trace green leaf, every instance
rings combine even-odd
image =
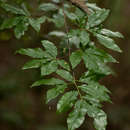
[[[58,64],[63,68],[69,71],[70,71],[70,68],[68,63],[64,60],[57,60]]]
[[[83,83],[86,83],[98,81],[105,76],[102,74],[94,73],[93,71],[87,70],[89,71],[85,72],[86,73],[82,76],[81,76],[79,81]]]
[[[96,11],[102,10],[102,9],[98,7],[95,3],[90,3],[86,2],[88,3],[86,4],[88,8],[89,8]]]
[[[50,78],[52,79],[44,79],[37,81],[32,84],[32,87],[44,85],[57,85],[64,84],[66,83],[62,80],[61,80],[54,78]]]
[[[40,31],[41,25],[41,24],[45,22],[46,18],[47,17],[41,17],[36,19],[32,18],[29,18],[29,22],[32,27],[38,32]]]
[[[85,46],[89,43],[90,39],[89,38],[89,34],[84,30],[83,29],[80,33],[80,41],[83,46]]]
[[[59,113],[64,112],[68,110],[73,106],[76,99],[77,99],[78,93],[77,91],[71,91],[66,93],[65,93],[59,101],[57,105],[57,110]]]
[[[26,15],[26,13],[24,12],[25,11],[19,8],[17,8],[11,5],[4,3],[2,3],[1,6],[5,11],[13,13],[13,14]]]
[[[55,3],[60,3],[60,0],[51,0]]]
[[[57,31],[53,31],[48,34],[51,36],[64,37],[67,35],[63,32]]]
[[[41,60],[32,60],[28,62],[24,65],[22,69],[24,69],[25,71],[25,69],[38,68],[40,67],[42,63],[46,63],[48,61],[44,59]]]
[[[97,130],[106,130],[107,122],[107,114],[106,116],[105,112],[98,108],[88,104],[86,106],[88,116],[94,118],[94,125],[96,129]]]
[[[60,28],[64,26],[64,17],[63,13],[58,12],[60,13],[56,14],[54,14],[52,20],[52,21],[58,29],[59,28]]]
[[[50,63],[42,64],[41,69],[41,75],[43,76],[48,75],[56,71],[58,66],[57,61],[53,60],[55,61],[48,62]]]
[[[100,33],[109,37],[113,37],[124,38],[124,37],[121,33],[117,32],[114,32],[110,30],[106,29],[101,29]]]
[[[42,44],[48,53],[54,58],[56,58],[57,54],[57,49],[55,45],[51,42],[47,40],[42,40],[42,42],[41,40]]]
[[[73,21],[77,19],[77,18],[76,14],[69,11],[65,10],[65,13],[68,18]]]
[[[87,53],[89,53],[89,54],[97,56],[99,58],[105,63],[111,62],[116,63],[117,62],[116,59],[115,59],[110,55],[103,50],[100,49],[95,47],[93,47],[88,49],[87,48]]]
[[[72,45],[73,43],[78,49],[80,45],[80,36],[79,38],[80,33],[80,29],[73,29],[71,30],[70,30],[68,34],[69,41]]]
[[[82,58],[82,52],[80,50],[76,50],[78,51],[73,52],[70,57],[70,61],[73,69],[81,62]]]
[[[107,48],[111,49],[118,52],[122,52],[120,48],[115,44],[114,40],[108,37],[98,34],[96,34],[96,36],[99,42]]]
[[[107,88],[102,85],[101,85],[97,82],[90,82],[92,83],[88,83],[88,85],[82,85],[78,87],[82,90],[82,91],[86,93],[86,96],[88,96],[101,102],[108,101],[110,101],[110,97],[109,97],[108,93],[110,93],[110,92]]]
[[[75,130],[75,129],[80,127],[84,121],[85,120],[85,116],[87,112],[86,106],[86,102],[83,100],[78,100],[75,105],[74,110],[70,113],[68,119],[67,117],[68,129],[71,130]]]
[[[100,113],[99,111],[98,113],[94,119],[94,125],[97,130],[105,130],[107,125],[107,116],[105,112],[101,110],[100,109]]]
[[[88,69],[93,71],[97,73],[106,75],[113,74],[113,72],[109,67],[104,64],[106,63],[104,63],[106,59],[104,61],[104,58],[100,57],[100,54],[99,56],[94,54],[90,51],[89,50],[88,48],[83,54],[83,58],[86,68],[88,68]]]
[[[7,29],[9,29],[13,27],[19,23],[20,17],[12,17],[14,18],[10,18],[4,19],[4,20],[0,27],[0,30]]]
[[[101,10],[99,10],[90,14],[89,16],[88,14],[88,20],[87,27],[91,27],[89,28],[94,27],[100,25],[101,23],[105,21],[109,14],[109,10],[103,9]]]
[[[60,74],[60,76],[68,81],[73,81],[73,77],[72,76],[68,71],[60,69],[59,68],[56,72],[59,76]]]
[[[58,9],[58,8],[55,4],[49,3],[42,3],[44,4],[40,4],[39,9],[43,11],[54,11]]]
[[[26,22],[23,21],[19,22],[16,26],[14,30],[16,38],[18,39],[22,37],[20,36],[23,36],[25,31],[27,31],[28,27],[29,24]]]
[[[58,96],[64,92],[65,88],[67,88],[67,85],[65,84],[60,84],[62,85],[58,85],[54,88],[48,90],[47,92],[47,96],[46,103],[47,103]]]
[[[43,50],[40,48],[30,49],[32,48],[29,48],[25,49],[21,49],[15,52],[21,54],[21,55],[25,55],[29,56],[33,58],[44,58],[44,54],[45,54]]]

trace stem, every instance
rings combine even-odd
[[[69,51],[69,58],[71,54],[70,46],[69,42],[68,33],[69,32],[67,23],[66,19],[66,15],[64,11],[64,5],[62,4],[63,11],[64,17],[65,29],[67,36],[67,43]],[[81,99],[82,99],[82,96],[78,87],[76,83],[75,75],[72,68],[71,64],[70,63],[72,73],[73,73],[74,84],[76,88]]]
[[[76,81],[75,78],[74,72],[73,72],[74,84],[77,90],[81,100],[82,98],[82,96],[78,87],[75,81]]]
[[[65,29],[67,36],[67,43],[69,51],[69,57],[71,55],[70,44],[69,43],[68,32],[69,32],[67,24],[66,17],[64,10],[64,5],[62,3],[63,8],[64,20]]]

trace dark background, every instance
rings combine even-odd
[[[0,130],[66,130],[66,114],[59,115],[55,112],[56,110],[55,105],[56,101],[51,102],[48,106],[45,103],[45,96],[46,88],[35,88],[31,89],[29,86],[37,79],[39,79],[39,71],[35,70],[27,70],[25,71],[21,70],[22,65],[29,59],[23,56],[17,55],[14,54],[17,49],[21,48],[32,47],[36,47],[40,46],[40,40],[44,38],[44,34],[50,29],[50,25],[45,27],[43,24],[40,34],[37,34],[31,27],[22,39],[16,40],[11,30],[0,31]],[[89,0],[92,2],[96,2],[100,7],[111,8],[111,15],[105,23],[106,27],[114,31],[120,31],[126,37],[122,40],[116,38],[116,41],[123,51],[124,53],[120,54],[110,51],[109,51],[119,62],[119,64],[110,64],[111,67],[116,71],[117,75],[115,76],[108,76],[101,82],[105,85],[112,91],[111,97],[114,104],[104,103],[104,110],[108,115],[108,123],[107,130],[130,130],[130,50],[129,52],[130,46],[130,0]],[[94,130],[92,123],[92,120],[87,118],[85,122],[79,130]],[[37,1],[29,0],[26,2],[32,5],[30,9],[34,13],[37,6]],[[20,3],[23,0],[11,0],[14,2]]]

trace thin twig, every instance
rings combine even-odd
[[[64,17],[64,21],[65,29],[67,36],[67,43],[69,51],[69,57],[71,54],[70,45],[68,35],[69,32],[67,23],[66,18],[66,17],[64,9],[64,5],[62,3]]]
[[[64,9],[64,5],[62,3],[64,17],[65,30],[67,35],[67,43],[69,51],[69,58],[71,54],[71,53],[69,40],[68,36],[68,32],[69,32],[67,23],[66,16]],[[78,87],[76,83],[75,75],[73,69],[72,71],[72,67],[71,70],[73,74],[74,84],[76,88],[81,99],[82,99],[82,96]]]

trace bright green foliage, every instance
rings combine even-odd
[[[40,69],[42,79],[33,83],[31,87],[42,86],[52,86],[52,88],[47,91],[46,104],[57,97],[61,97],[60,98],[57,104],[57,110],[59,113],[69,111],[70,112],[67,119],[68,130],[74,130],[80,127],[83,123],[85,119],[86,114],[94,120],[94,127],[98,130],[105,130],[107,123],[107,116],[102,109],[102,101],[111,102],[110,98],[109,96],[110,92],[105,86],[100,84],[98,81],[106,76],[114,73],[107,65],[108,62],[117,63],[116,59],[115,59],[109,54],[103,50],[98,48],[92,40],[91,38],[95,37],[100,44],[107,48],[118,52],[122,52],[119,47],[112,38],[123,38],[122,34],[118,32],[114,32],[103,27],[103,23],[108,17],[110,11],[107,9],[102,9],[98,7],[93,3],[85,3],[91,13],[87,14],[80,9],[65,1],[62,7],[60,5],[62,1],[58,0],[52,0],[52,2],[46,3],[41,3],[38,8],[39,12],[44,12],[44,16],[40,16],[37,18],[33,18],[31,14],[23,3],[22,8],[15,7],[4,2],[1,2],[0,5],[5,11],[11,13],[11,16],[4,19],[0,26],[0,30],[9,29],[13,28],[15,33],[16,38],[21,38],[25,33],[28,29],[29,25],[37,32],[39,32],[42,24],[46,22],[46,19],[50,24],[54,23],[56,30],[52,30],[47,37],[54,36],[59,38],[60,42],[55,45],[52,41],[46,40],[42,40],[41,43],[42,48],[31,48],[21,49],[16,52],[20,54],[28,56],[35,59],[28,62],[24,65],[23,69],[27,69],[36,68]],[[86,71],[81,75],[76,76],[79,63],[85,66]],[[53,77],[47,79],[44,77],[49,75]],[[64,50],[59,53],[59,49]]]

